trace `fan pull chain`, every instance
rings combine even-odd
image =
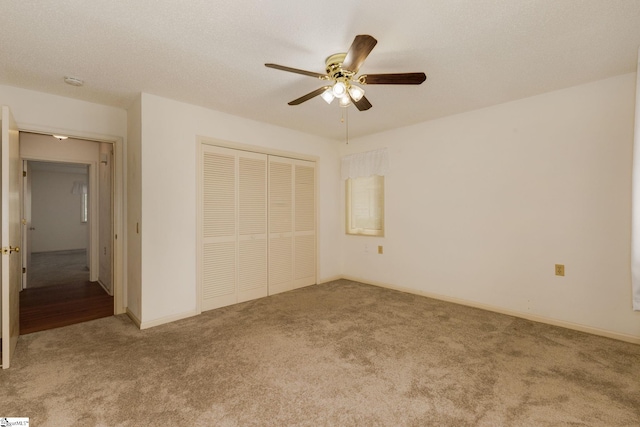
[[[346,124],[345,125],[346,143],[347,146],[349,143],[349,137],[348,118],[348,107],[343,107],[342,109],[342,113],[341,122]],[[346,121],[345,118],[345,114],[346,116]]]

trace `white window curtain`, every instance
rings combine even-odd
[[[640,312],[640,48],[639,50],[639,59],[637,71],[636,100],[633,157],[632,190],[632,283],[633,309]]]
[[[75,181],[72,187],[71,192],[72,194],[77,195],[83,195],[87,194],[87,184],[83,182],[79,181]]]
[[[383,176],[387,173],[388,167],[388,152],[386,148],[378,150],[348,155],[342,158],[342,166],[341,171],[342,179],[345,180],[352,178],[366,177],[376,175]]]

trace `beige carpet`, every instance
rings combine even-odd
[[[640,425],[640,346],[348,281],[335,281],[204,313],[200,316],[139,332],[126,316],[112,317],[21,337],[12,369],[0,372],[0,416],[30,417],[32,426],[636,426]]]

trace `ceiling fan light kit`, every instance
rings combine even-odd
[[[325,101],[327,104],[331,104],[335,98],[334,94],[332,89],[327,89],[323,92],[322,92],[321,96]]]
[[[344,96],[340,98],[339,105],[342,107],[348,107],[350,104],[351,106],[351,101],[349,97],[348,96]]]
[[[352,85],[349,88],[349,94],[352,99],[356,102],[360,101],[364,95],[364,90],[358,86]]]
[[[365,91],[360,87],[353,84],[354,81],[362,85],[370,84],[419,85],[427,79],[425,73],[405,73],[361,75],[356,79],[355,77],[364,61],[377,43],[376,39],[369,35],[357,35],[354,40],[348,52],[331,55],[325,60],[326,74],[318,73],[269,63],[265,64],[266,67],[313,77],[332,83],[307,94],[288,103],[290,105],[298,105],[319,95],[329,104],[338,97],[340,106],[347,107],[353,103],[359,111],[368,110],[372,105],[364,95]]]
[[[333,86],[332,91],[334,96],[338,98],[341,98],[346,95],[347,91],[345,83],[341,81],[337,81]]]

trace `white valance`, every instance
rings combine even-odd
[[[342,162],[341,175],[343,180],[354,178],[370,176],[376,175],[383,176],[387,173],[388,167],[388,152],[386,148],[378,150],[348,155],[342,158]]]
[[[75,181],[71,190],[71,194],[78,195],[87,194],[87,184],[83,182],[79,181]]]

